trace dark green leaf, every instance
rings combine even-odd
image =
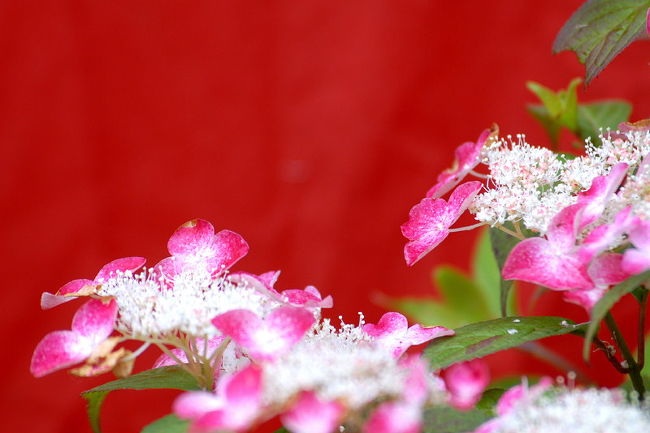
[[[189,421],[181,419],[174,415],[170,414],[159,419],[149,424],[142,429],[140,433],[186,433],[188,429],[189,425]]]
[[[613,306],[625,295],[633,291],[644,282],[650,279],[650,270],[641,274],[633,276],[621,283],[617,285],[606,293],[594,306],[591,312],[590,322],[585,334],[585,339],[583,349],[583,358],[588,361],[591,350],[591,343],[596,334],[599,327],[600,323]]]
[[[617,55],[632,42],[645,33],[646,13],[650,5],[650,0],[589,0],[580,7],[563,26],[554,42],[553,49],[555,53],[566,50],[575,51],[580,61],[586,65],[586,80],[587,84]]]
[[[97,433],[101,433],[100,418],[100,413],[102,404],[110,391],[128,389],[132,390],[155,389],[171,389],[190,390],[199,389],[196,380],[188,373],[179,367],[171,366],[148,370],[138,374],[133,375],[123,379],[112,381],[86,391],[81,394],[83,398],[87,400],[87,413],[93,432]]]
[[[559,317],[508,317],[468,325],[455,330],[456,334],[450,337],[442,337],[432,341],[425,350],[425,356],[430,362],[432,369],[444,368],[454,363],[482,357],[492,353],[518,346],[525,342],[537,340],[551,336],[576,332],[584,329],[587,324],[577,325],[572,321]]]
[[[578,105],[578,134],[582,140],[592,136],[592,141],[596,139],[600,133],[599,128],[605,129],[609,128],[615,130],[621,122],[628,121],[632,110],[631,105],[625,101],[612,100],[607,101]]]
[[[473,431],[483,423],[491,418],[488,413],[480,410],[463,411],[459,411],[450,407],[434,407],[426,410],[423,418],[423,433],[464,433]]]

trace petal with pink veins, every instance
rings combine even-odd
[[[40,377],[61,369],[71,366],[80,362],[87,358],[92,352],[94,348],[91,340],[74,331],[64,330],[49,333],[41,340],[35,349],[32,357],[30,369],[31,373],[36,377]]]
[[[439,244],[448,236],[450,228],[458,219],[467,208],[482,186],[480,182],[474,181],[465,183],[457,187],[451,195],[448,202],[442,199],[425,198],[411,209],[409,213],[409,220],[401,226],[402,233],[409,241],[406,245],[404,251],[406,262],[410,267]]]
[[[72,321],[72,330],[89,339],[95,347],[108,337],[113,331],[118,309],[116,301],[112,299],[107,302],[97,299],[92,299],[80,307],[75,314]]]
[[[621,184],[627,173],[629,166],[625,163],[618,163],[612,167],[608,175],[595,177],[589,189],[578,194],[578,204],[583,204],[584,207],[581,213],[578,228],[580,230],[598,219],[602,214],[606,205]]]
[[[452,406],[460,410],[469,410],[473,408],[480,399],[490,380],[489,370],[486,363],[480,359],[476,359],[471,361],[457,363],[444,370],[441,376],[445,382],[446,387],[450,395],[449,402]]]
[[[284,426],[292,433],[331,433],[338,429],[340,424],[340,420],[344,412],[344,407],[337,402],[333,401],[328,402],[322,400],[312,391],[303,391],[298,398],[289,411],[282,415],[281,419]]]
[[[312,313],[306,309],[289,306],[284,306],[275,309],[264,319],[259,318],[254,312],[243,309],[229,311],[212,319],[212,323],[225,335],[231,337],[237,344],[241,346],[254,358],[258,360],[270,360],[284,353],[292,346],[301,339],[313,324],[315,319]]]
[[[421,409],[419,406],[403,402],[389,402],[380,404],[372,414],[366,423],[363,428],[363,433],[420,433],[422,417]]]
[[[173,233],[168,242],[167,246],[169,253],[175,256],[179,256],[195,254],[199,251],[205,250],[210,251],[214,251],[214,239],[215,231],[213,225],[208,221],[201,219],[194,219],[183,224]]]
[[[333,301],[331,296],[327,296],[324,300],[319,292],[314,286],[307,286],[304,290],[296,289],[283,290],[281,293],[290,304],[310,308],[331,308],[333,305]]]
[[[249,246],[242,236],[234,232],[227,230],[222,230],[215,235],[215,255],[211,262],[213,273],[219,273],[228,269],[247,254],[249,250]]]

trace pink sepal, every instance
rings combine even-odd
[[[366,323],[363,327],[363,331],[372,337],[376,343],[384,347],[392,353],[395,358],[399,358],[410,346],[424,343],[438,337],[454,335],[454,331],[443,327],[422,327],[419,323],[408,328],[408,323],[406,317],[399,313],[395,312],[390,312],[383,315],[377,324]]]
[[[31,373],[36,377],[40,377],[61,369],[71,366],[80,362],[87,358],[92,352],[94,348],[91,340],[74,331],[64,330],[49,333],[41,340],[35,349],[32,357],[30,369]]]
[[[225,335],[230,337],[256,360],[270,360],[284,353],[300,340],[311,327],[315,320],[313,314],[306,309],[289,306],[282,306],[274,310],[264,319],[259,318],[254,312],[245,309],[231,310],[212,319],[212,323]]]
[[[469,410],[473,408],[480,399],[490,380],[490,376],[487,364],[482,359],[476,359],[470,361],[457,363],[444,370],[441,375],[445,382],[446,388],[450,394],[449,403],[454,407],[460,410]]]
[[[189,431],[196,432],[220,431],[225,430],[239,432],[249,429],[256,420],[260,413],[262,392],[262,371],[258,366],[250,365],[236,374],[223,376],[218,382],[215,394],[204,392],[194,392],[186,393],[178,397],[173,405],[174,413],[179,417],[192,420]]]
[[[280,271],[271,271],[258,275],[242,271],[233,272],[228,275],[228,279],[235,284],[245,284],[263,294],[280,303],[285,303],[285,301],[281,294],[274,288],[274,286],[280,274]]]
[[[473,181],[459,185],[451,195],[448,202],[442,199],[425,198],[411,209],[409,213],[409,220],[401,226],[402,233],[409,241],[404,248],[405,260],[410,267],[439,244],[448,236],[450,228],[467,208],[482,186],[481,182]]]
[[[576,204],[565,208],[554,217],[547,232],[547,240],[540,237],[529,238],[520,242],[513,248],[505,262],[503,270],[503,278],[507,280],[521,280],[539,284],[554,290],[579,289],[588,289],[592,287],[592,283],[586,274],[586,266],[588,261],[580,255],[575,245],[576,233],[576,220],[583,205]]]
[[[71,329],[81,335],[88,338],[92,341],[93,347],[99,344],[103,341],[112,333],[118,309],[117,302],[113,299],[107,302],[97,299],[91,299],[79,308],[73,317]]]
[[[642,220],[638,219],[634,227],[629,232],[629,239],[635,248],[630,248],[624,252],[624,256],[622,264],[623,270],[631,274],[638,274],[650,269],[650,221]]]
[[[333,401],[329,402],[321,400],[313,391],[303,391],[299,396],[296,402],[292,405],[291,409],[281,416],[282,423],[287,429],[293,433],[331,433],[335,431],[340,424],[340,420],[344,412],[344,407],[337,402]]]
[[[612,167],[608,175],[595,177],[589,189],[578,194],[578,204],[583,204],[584,206],[581,213],[578,225],[578,230],[582,230],[585,227],[598,219],[602,214],[608,201],[618,188],[626,175],[629,167],[626,163],[618,163]]]
[[[119,273],[123,273],[129,271],[134,272],[140,268],[146,263],[146,259],[141,257],[128,257],[124,258],[120,258],[112,261],[102,267],[95,278],[94,283],[100,284],[115,276]]]
[[[389,402],[380,404],[372,414],[366,423],[363,428],[363,433],[419,433],[421,428],[422,415],[420,406],[407,403],[408,402]]]
[[[86,279],[76,279],[67,283],[63,286],[54,294],[47,292],[43,292],[41,296],[41,309],[49,309],[77,298],[73,296],[63,296],[66,295],[70,295],[80,291],[87,286],[94,286],[96,285],[94,281]]]
[[[174,401],[172,408],[173,413],[179,417],[185,419],[197,419],[204,415],[205,413],[219,409],[223,405],[223,401],[212,392],[202,391],[196,391],[183,393]]]
[[[241,258],[247,254],[249,247],[243,238],[238,234],[228,230],[223,230],[215,234],[213,225],[206,221],[199,218],[188,222],[179,227],[171,237],[168,243],[168,249],[174,260],[160,267],[167,276],[171,277],[183,271],[204,271],[216,275],[228,269]]]
[[[281,294],[288,303],[292,305],[308,308],[331,308],[333,305],[333,300],[331,296],[327,296],[324,300],[316,287],[312,286],[307,286],[304,290],[292,289],[282,291]]]
[[[427,192],[426,197],[435,199],[442,196],[452,189],[465,178],[470,171],[479,164],[481,151],[485,143],[488,139],[495,131],[486,128],[480,135],[476,142],[466,142],[460,145],[455,151],[455,158],[454,165],[451,169],[444,171],[438,176],[436,184]]]

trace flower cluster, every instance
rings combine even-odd
[[[587,140],[585,155],[573,157],[528,144],[523,136],[499,138],[495,128],[483,132],[476,143],[465,143],[458,148],[454,168],[440,176],[425,198],[411,209],[408,221],[402,225],[402,232],[409,240],[404,250],[407,263],[412,265],[434,248],[452,232],[487,225],[500,229],[521,240],[510,253],[503,267],[503,278],[511,280],[523,280],[564,292],[567,301],[579,304],[589,311],[609,287],[650,268],[650,133],[647,127],[626,126],[624,130],[601,135],[599,147]],[[467,209],[479,223],[468,227],[450,228]],[[460,184],[468,174],[487,181],[470,181]],[[487,175],[473,171],[480,165],[486,165]],[[448,191],[452,191],[447,201],[439,197]]]
[[[573,388],[561,386],[552,386],[552,381],[545,377],[536,385],[529,387],[525,384],[515,386],[503,394],[496,407],[497,417],[481,425],[474,433],[562,433],[566,432],[583,433],[634,433],[650,430],[650,412],[647,405],[627,402],[624,393],[619,390],[597,389],[593,388],[587,389]]]
[[[231,267],[248,252],[248,245],[240,235],[226,230],[216,233],[212,225],[205,220],[193,220],[180,227],[168,241],[169,256],[151,268],[143,268],[145,259],[137,257],[118,259],[104,266],[93,280],[86,279],[74,280],[56,292],[42,294],[42,308],[51,308],[68,301],[86,299],[75,315],[70,330],[55,331],[45,336],[34,351],[30,370],[36,377],[79,364],[71,373],[87,376],[113,371],[118,377],[130,374],[135,358],[153,344],[163,352],[151,368],[176,365],[194,376],[202,390],[183,393],[173,404],[174,414],[190,422],[190,431],[244,431],[279,414],[286,428],[295,433],[330,433],[342,426],[373,433],[418,432],[424,407],[433,404],[449,404],[462,409],[472,408],[488,383],[489,373],[480,361],[458,364],[439,375],[430,372],[420,356],[406,354],[407,349],[439,337],[453,335],[454,331],[441,327],[410,326],[404,316],[398,313],[387,313],[375,324],[365,322],[362,314],[357,325],[342,323],[337,327],[321,316],[322,309],[332,307],[332,297],[323,297],[315,287],[278,291],[275,287],[279,271],[257,274],[230,271]],[[119,345],[127,340],[142,341],[142,347],[132,353]]]

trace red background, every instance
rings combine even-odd
[[[3,208],[1,228],[4,295],[2,313],[3,356],[2,431],[89,432],[79,392],[109,379],[78,379],[61,372],[36,380],[28,374],[32,348],[48,331],[68,328],[76,304],[40,312],[39,295],[75,278],[91,278],[105,262],[121,256],[142,255],[152,264],[166,255],[165,242],[178,225],[197,216],[242,234],[252,246],[249,255],[236,266],[254,272],[281,269],[280,289],[313,285],[335,298],[334,312],[354,321],[359,310],[374,322],[383,310],[369,301],[373,293],[422,295],[431,294],[430,269],[437,263],[452,263],[465,269],[474,233],[455,234],[413,269],[405,267],[399,226],[442,169],[451,163],[453,149],[496,121],[504,133],[526,132],[531,143],[546,143],[543,131],[527,114],[523,104],[535,101],[523,85],[530,78],[558,89],[583,72],[573,53],[549,54],[554,35],[582,1],[311,1],[235,2],[207,1],[3,1],[0,5],[0,197]],[[584,93],[585,100],[618,96],[634,103],[633,119],[650,117],[647,42],[626,50]],[[105,428],[109,432],[139,431],[140,426],[169,411],[172,392],[128,392],[108,397]],[[542,371],[543,366],[517,354],[493,364],[495,374]],[[586,319],[579,309],[545,298],[540,311]],[[601,384],[619,380],[596,358]],[[577,359],[579,342],[574,342],[566,352]],[[138,365],[147,367],[151,356]]]

